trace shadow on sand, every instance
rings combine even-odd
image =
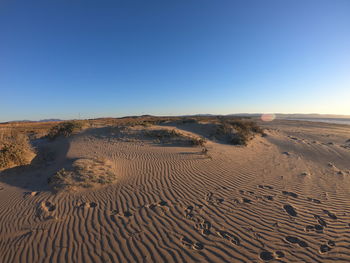
[[[0,182],[13,186],[21,188],[27,191],[50,191],[51,189],[48,184],[48,178],[58,170],[60,166],[67,162],[66,156],[69,148],[69,139],[65,138],[61,138],[51,142],[46,139],[40,139],[32,142],[35,146],[37,154],[30,164],[6,169],[0,172]]]

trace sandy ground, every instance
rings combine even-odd
[[[136,138],[121,138],[114,129],[106,128],[88,130],[68,140],[59,140],[46,147],[44,142],[38,142],[38,147],[48,148],[44,163],[2,171],[0,178],[0,262],[217,262],[350,262],[350,143],[345,143],[350,137],[350,126],[292,121],[274,121],[264,124],[269,136],[256,138],[246,147],[233,146],[211,141],[207,143],[209,156],[203,155],[200,147],[166,145]],[[116,183],[100,189],[71,193],[65,192],[54,194],[49,191],[46,179],[70,160],[102,157],[113,162],[118,179]],[[176,127],[189,133],[205,135],[205,131],[193,125],[188,124]]]

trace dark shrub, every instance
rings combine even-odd
[[[51,139],[54,139],[61,136],[67,137],[71,135],[76,132],[80,131],[82,128],[82,123],[75,121],[70,121],[66,122],[63,122],[51,128],[47,136]]]

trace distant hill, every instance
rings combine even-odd
[[[18,120],[12,121],[2,122],[3,124],[18,123],[31,123],[46,122],[54,122],[63,121],[60,119],[44,119],[42,120],[35,121],[29,120]]]

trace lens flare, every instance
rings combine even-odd
[[[261,119],[263,121],[267,122],[272,121],[276,118],[275,114],[262,114]]]

